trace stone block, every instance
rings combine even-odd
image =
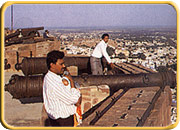
[[[87,102],[91,101],[91,98],[89,97],[85,97],[83,94],[82,98],[82,102],[86,102],[89,101]]]
[[[83,112],[84,113],[90,109],[91,107],[91,103],[90,102],[86,102],[85,104],[84,102],[84,106],[83,109],[84,107]]]
[[[101,85],[99,86],[98,87],[98,91],[102,91],[100,92],[108,94],[110,93],[109,87],[106,85]]]
[[[23,45],[19,47],[18,46],[18,51],[25,51],[26,50],[27,51],[32,49],[32,46],[28,44],[27,45]]]
[[[98,103],[98,98],[94,98],[92,102],[93,105]]]
[[[90,97],[91,96],[90,92],[81,90],[81,94],[84,96],[89,96]]]
[[[108,96],[109,96],[110,92],[109,87],[105,85],[101,85],[103,86],[93,86],[81,87],[80,92],[81,90],[82,98],[82,111],[83,113],[90,109],[91,108],[95,105],[102,101],[103,100]],[[84,108],[85,107],[87,108]]]
[[[30,52],[31,50],[26,51],[28,50],[21,50],[23,51],[18,51],[19,55],[19,57],[23,58],[26,57],[30,57]]]
[[[78,74],[78,67],[76,66],[71,66],[67,67],[67,68],[72,76],[77,76]]]

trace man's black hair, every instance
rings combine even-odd
[[[47,54],[46,61],[48,69],[50,69],[50,65],[51,63],[56,64],[57,60],[59,59],[63,59],[64,55],[64,52],[59,51],[55,50],[52,51]]]
[[[104,34],[103,34],[101,38],[104,39],[106,35],[107,36],[109,37],[109,34],[106,33]]]

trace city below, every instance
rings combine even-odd
[[[50,35],[61,41],[60,49],[64,51],[68,54],[77,55],[81,55],[90,56],[93,50],[97,43],[101,42],[101,37],[103,33],[107,33],[111,36],[108,42],[109,47],[107,49],[107,50],[112,59],[114,63],[131,62],[131,63],[140,64],[153,70],[157,70],[158,66],[164,66],[167,68],[172,68],[176,73],[177,69],[177,35],[176,28],[130,28],[122,29],[113,27],[115,28],[110,29],[110,28],[105,29],[79,28],[75,28],[49,29]]]

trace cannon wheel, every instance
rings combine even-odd
[[[35,35],[36,37],[40,37],[40,33],[37,31],[36,30]]]
[[[35,36],[35,32],[33,31],[29,33],[28,36],[33,38]]]

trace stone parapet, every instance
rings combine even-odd
[[[30,57],[30,51],[32,51],[32,57],[46,57],[46,56],[49,51],[56,50],[60,50],[60,43],[62,42],[58,41],[45,41],[41,42],[28,44],[19,44],[8,46],[5,47],[5,49],[4,58],[8,60],[8,62],[11,66],[10,71],[16,71],[15,68],[15,64],[17,63],[17,59],[16,52],[20,53],[19,54],[19,60],[20,64],[22,60],[24,57]]]

